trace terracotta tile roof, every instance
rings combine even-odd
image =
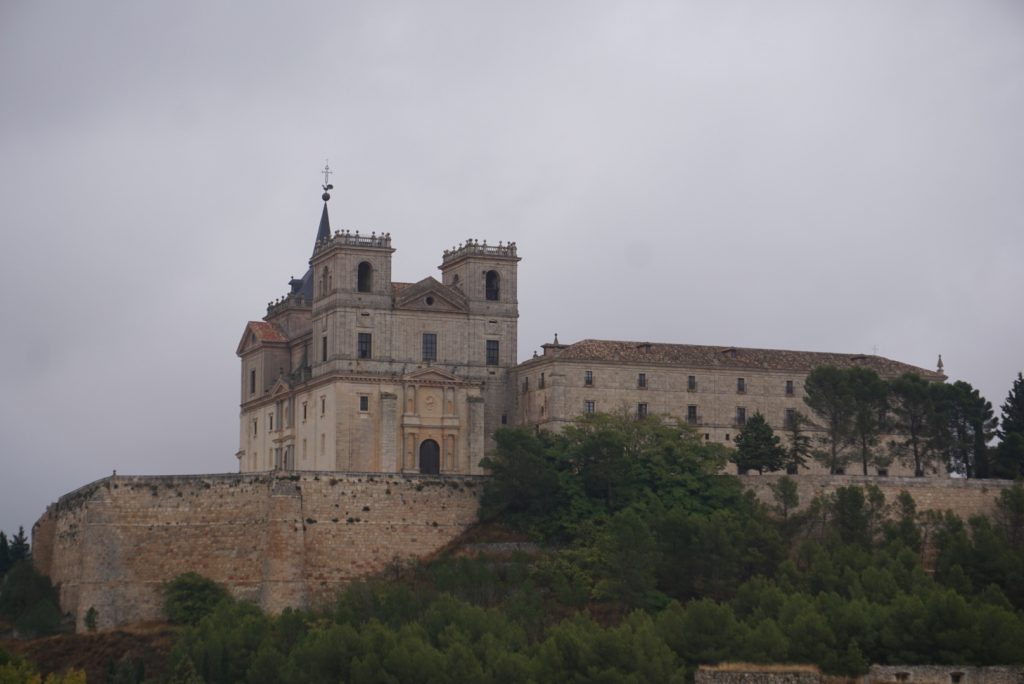
[[[287,342],[288,339],[284,332],[275,324],[262,321],[250,321],[249,328],[259,341],[264,342]]]
[[[392,293],[395,297],[405,289],[414,285],[416,283],[398,282],[391,282]]]
[[[830,365],[842,368],[861,366],[873,369],[882,376],[893,377],[906,372],[914,372],[929,380],[942,380],[946,377],[933,371],[874,355],[763,349],[736,347],[635,342],[586,339],[569,345],[555,354],[558,360],[570,360],[662,364],[689,367],[710,367],[748,369],[810,371],[819,366]]]

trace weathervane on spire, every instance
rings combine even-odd
[[[329,160],[325,160],[325,166],[322,172],[324,176],[324,181],[323,188],[324,192],[322,196],[323,201],[326,202],[330,199],[329,191],[333,189],[333,185],[329,183],[329,176],[333,174],[329,167]]]

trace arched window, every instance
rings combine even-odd
[[[357,278],[357,292],[370,292],[372,287],[372,267],[370,263],[364,261],[359,264]]]
[[[455,274],[453,277],[452,282],[452,286],[456,288],[460,288],[460,279],[459,274]]]
[[[500,277],[497,271],[491,270],[486,273],[485,280],[485,291],[486,299],[494,301],[499,300]]]

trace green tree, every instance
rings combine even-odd
[[[991,471],[988,442],[993,438],[998,421],[994,416],[992,405],[979,394],[969,383],[958,381],[952,384],[934,385],[936,418],[934,440],[937,448],[945,458],[948,470],[972,478],[985,478],[991,476]]]
[[[783,475],[776,483],[769,484],[769,488],[772,490],[774,499],[776,503],[776,511],[782,516],[783,520],[788,520],[790,513],[796,509],[799,505],[799,497],[797,484],[795,480],[787,475]]]
[[[833,366],[821,366],[811,371],[805,381],[805,402],[822,421],[825,433],[821,439],[828,451],[818,456],[833,473],[837,473],[844,466],[848,459],[843,450],[851,435],[854,412],[854,405],[846,375],[842,370]]]
[[[634,510],[627,509],[612,516],[598,544],[599,580],[595,587],[595,593],[598,597],[614,600],[630,608],[640,608],[649,606],[656,585],[655,572],[658,562],[658,557],[655,539],[648,526]]]
[[[556,466],[547,453],[548,447],[545,436],[525,428],[503,428],[495,432],[496,449],[492,454],[481,461],[481,465],[489,470],[491,475],[485,483],[481,503],[480,517],[487,520],[501,513],[508,519],[516,520],[547,517],[562,503]]]
[[[783,466],[786,454],[780,443],[780,439],[774,432],[761,413],[756,411],[747,421],[735,438],[736,449],[731,458],[741,474],[745,473],[750,470],[757,470],[760,475],[767,471],[773,471],[780,470]]]
[[[851,437],[855,442],[861,463],[863,475],[868,475],[869,465],[886,466],[890,460],[886,454],[874,451],[885,426],[882,417],[886,413],[888,402],[888,384],[873,370],[860,367],[853,367],[845,371],[847,385],[852,401]]]
[[[37,571],[29,560],[21,560],[13,565],[0,583],[0,616],[12,622],[19,632],[30,638],[53,633],[59,629],[60,617],[57,592],[48,578]]]
[[[997,435],[1001,441],[995,452],[996,463],[994,475],[999,477],[1016,478],[1024,475],[1024,375],[1019,372],[1011,387],[1006,400],[1001,407],[1002,414]]]
[[[11,539],[10,546],[10,561],[12,565],[18,561],[30,558],[30,546],[22,526],[19,526],[18,533]]]
[[[892,408],[895,429],[902,437],[892,442],[891,446],[897,457],[914,467],[915,476],[922,477],[926,474],[926,468],[933,463],[935,452],[935,442],[934,438],[936,386],[913,373],[905,373],[891,382]]]
[[[786,441],[784,467],[788,473],[795,474],[804,466],[813,453],[811,437],[807,433],[810,422],[806,415],[799,411],[795,410],[787,416],[785,427]]]
[[[168,620],[173,623],[196,625],[203,617],[214,611],[219,604],[230,601],[230,596],[226,589],[212,580],[193,572],[189,572],[179,575],[162,586],[164,597],[164,611]]]

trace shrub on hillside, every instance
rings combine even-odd
[[[13,566],[0,583],[0,615],[11,622],[20,636],[31,638],[56,633],[60,627],[61,617],[58,607],[58,598],[56,590],[48,578],[37,571],[29,560],[21,560]]]
[[[230,601],[231,597],[225,588],[212,580],[193,572],[179,575],[162,586],[164,597],[164,611],[168,620],[173,623],[195,625],[204,617],[212,612],[222,602]]]

